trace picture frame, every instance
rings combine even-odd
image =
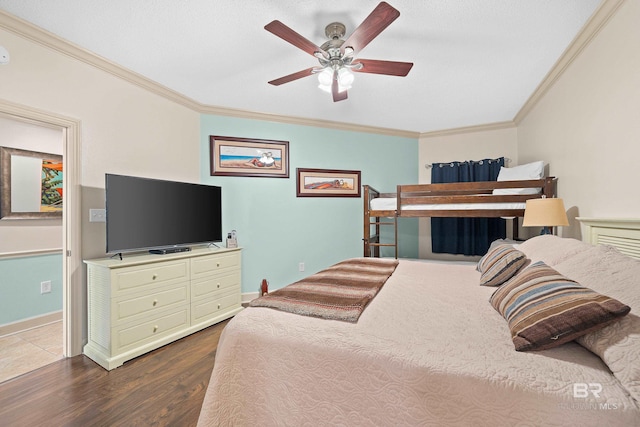
[[[296,168],[297,182],[297,197],[361,197],[361,171],[352,170],[318,169]]]
[[[59,155],[7,147],[0,147],[0,219],[61,219],[63,211],[63,156]]]
[[[210,176],[219,176],[258,177],[283,178],[289,178],[289,141],[283,141],[210,135]]]

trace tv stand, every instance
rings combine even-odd
[[[191,251],[191,247],[170,247],[172,248],[157,249],[153,249],[149,250],[149,253],[154,254],[163,254],[161,255],[169,254],[185,252],[187,252]]]
[[[241,249],[199,247],[187,252],[168,253],[164,255],[146,254],[129,255],[122,260],[111,258],[86,260],[88,279],[88,342],[84,347],[83,353],[106,369],[111,370],[136,357],[231,317],[241,311]]]

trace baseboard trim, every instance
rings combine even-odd
[[[45,325],[62,320],[62,311],[58,311],[38,316],[29,318],[0,326],[0,337],[14,334]]]
[[[241,301],[243,305],[244,304],[248,303],[254,299],[255,299],[259,297],[259,292],[252,292],[250,293],[243,293],[241,297]]]

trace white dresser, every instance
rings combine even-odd
[[[188,252],[160,255],[125,255],[122,260],[115,258],[86,260],[88,276],[88,342],[84,348],[84,354],[108,370],[118,367],[126,361],[233,316],[241,310],[241,248],[221,249],[198,248]]]

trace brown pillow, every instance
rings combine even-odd
[[[588,333],[599,329],[630,312],[630,307],[614,299],[598,293],[567,278],[540,261],[529,266],[507,283],[496,290],[490,298],[491,305],[507,320],[516,351],[542,350],[555,347]]]
[[[485,286],[497,286],[503,284],[515,275],[528,261],[525,255],[508,244],[505,244],[492,247],[480,261],[477,268],[481,273],[480,285]]]

